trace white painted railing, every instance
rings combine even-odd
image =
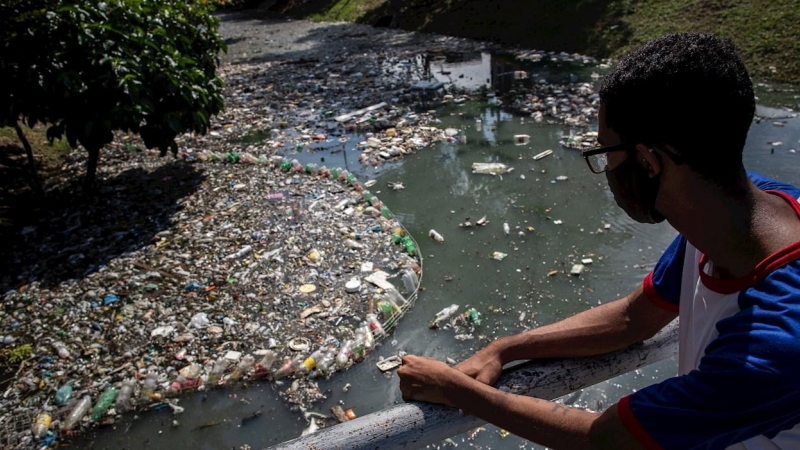
[[[277,445],[272,449],[311,450],[378,449],[382,450],[401,449],[415,449],[438,442],[482,425],[484,421],[464,414],[457,409],[425,403],[405,403]],[[619,351],[599,356],[523,364],[508,371],[498,380],[497,387],[513,393],[549,399],[554,399],[580,389],[665,359],[677,353],[678,345],[678,325],[677,319],[649,340]]]

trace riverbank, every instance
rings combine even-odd
[[[348,21],[492,41],[503,45],[586,54],[598,58],[619,58],[651,39],[670,32],[693,31],[713,32],[733,39],[740,51],[752,76],[757,79],[781,82],[800,83],[800,3],[796,0],[720,2],[645,0],[598,0],[566,3],[553,0],[533,2],[522,1],[488,2],[473,0],[458,2],[433,2],[422,0],[280,0],[263,3],[265,7],[300,18],[327,21]]]

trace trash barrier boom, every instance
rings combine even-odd
[[[308,450],[405,449],[415,449],[436,443],[484,424],[483,420],[463,414],[460,410],[444,406],[425,403],[405,403],[324,429],[312,434],[276,445],[272,449]],[[517,394],[549,399],[554,399],[583,388],[673,356],[678,351],[678,320],[671,323],[650,339],[622,350],[598,356],[523,363],[506,370],[496,385],[500,389]]]

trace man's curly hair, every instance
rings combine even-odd
[[[755,110],[755,101],[751,79],[732,42],[710,34],[694,33],[682,33],[665,35],[648,43],[623,59],[604,80],[600,92],[601,101],[604,105],[606,125],[620,135],[622,142],[633,144],[642,143],[652,145],[671,144],[685,160],[687,165],[702,176],[721,185],[729,185],[739,175],[742,165],[742,153]]]

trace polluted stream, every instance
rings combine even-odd
[[[382,374],[375,365],[380,359],[403,352],[459,362],[495,338],[547,324],[625,294],[642,282],[676,232],[668,225],[642,225],[632,222],[615,204],[603,176],[591,174],[577,150],[561,147],[564,138],[587,130],[562,124],[539,122],[507,112],[488,102],[473,101],[439,108],[440,128],[456,128],[460,132],[452,142],[440,142],[399,162],[366,169],[358,162],[359,150],[353,145],[330,144],[327,148],[284,155],[302,162],[346,168],[362,182],[377,181],[370,189],[383,200],[419,243],[424,262],[423,288],[413,309],[405,315],[400,325],[362,362],[317,384],[326,398],[313,404],[305,413],[291,410],[276,394],[292,381],[279,386],[264,382],[207,391],[180,399],[185,412],[175,417],[169,408],[139,414],[136,421],[127,416],[110,427],[99,429],[90,437],[93,448],[241,448],[266,448],[299,436],[319,414],[332,417],[331,407],[338,405],[362,416],[402,402],[395,371]],[[791,117],[784,109],[759,106],[760,119],[752,126],[744,156],[746,168],[780,180],[799,184],[800,119]],[[673,358],[564,396],[560,402],[601,411],[631,392],[676,374],[677,367]],[[541,448],[489,424],[440,444],[444,448],[456,445],[498,449]],[[480,324],[470,328],[443,320],[437,330],[428,327],[437,312],[453,304],[459,305],[456,316],[474,307],[480,314]],[[473,163],[500,163],[514,170],[499,176],[473,173]],[[517,135],[530,135],[530,141],[521,146],[515,143]],[[434,228],[445,240],[440,244],[428,236]],[[570,275],[574,265],[584,263],[580,276]],[[554,153],[535,161],[534,156],[548,149]],[[485,216],[485,226],[476,225]]]
[[[609,67],[582,56],[540,52],[494,53],[491,46],[464,40],[343,25],[225,17],[222,30],[229,42],[228,63],[220,70],[226,81],[226,111],[216,119],[208,136],[181,136],[181,160],[163,164],[125,137],[105,151],[106,192],[112,206],[129,205],[108,220],[114,227],[80,227],[67,220],[69,228],[109,238],[91,241],[74,232],[68,248],[43,262],[75,270],[76,283],[57,286],[68,273],[33,264],[24,266],[57,276],[48,282],[6,294],[17,302],[3,324],[29,329],[29,296],[51,297],[68,307],[71,334],[59,329],[57,336],[72,346],[82,363],[68,365],[60,347],[46,339],[36,345],[40,365],[9,391],[29,405],[7,413],[20,435],[30,428],[29,414],[69,377],[79,376],[81,389],[95,400],[102,389],[134,371],[142,379],[151,364],[159,371],[159,393],[143,395],[137,411],[103,417],[103,424],[68,444],[80,448],[266,448],[335,422],[333,405],[361,417],[402,401],[395,371],[384,374],[375,366],[382,358],[409,352],[451,362],[461,361],[495,338],[552,322],[627,293],[643,280],[675,233],[668,225],[642,226],[631,222],[615,204],[602,177],[590,173],[578,150],[563,148],[594,128],[597,81]],[[287,346],[306,357],[329,331],[355,326],[370,308],[366,301],[373,289],[362,282],[361,296],[340,294],[348,277],[368,272],[361,254],[337,247],[355,248],[359,241],[382,251],[375,261],[375,268],[397,268],[398,255],[382,218],[368,218],[359,193],[340,182],[280,172],[276,166],[283,158],[289,172],[309,164],[345,169],[384,203],[418,243],[423,262],[422,288],[414,306],[364,360],[325,379],[234,382],[213,390],[207,378],[222,357],[238,360],[273,347],[285,356]],[[785,109],[762,107],[744,156],[749,169],[796,184],[800,124]],[[675,374],[676,362],[669,360],[563,397],[563,403],[600,410],[632,391]],[[488,425],[442,443],[488,448],[539,448]],[[142,177],[168,194],[157,218],[133,200],[115,201]],[[190,362],[205,362],[201,390],[164,403],[147,403],[173,384],[199,380],[196,375],[173,378]],[[121,303],[121,322],[140,334],[87,322],[107,310],[103,305]],[[316,283],[320,310],[305,301],[278,299]],[[791,93],[769,92],[770,104],[797,104]],[[435,315],[454,304],[456,313],[430,328]],[[474,164],[489,165],[503,174],[473,173]],[[292,406],[284,400],[299,392],[314,394]],[[373,105],[338,125],[335,117]],[[114,343],[93,337],[104,330],[118,336]],[[93,243],[84,260],[69,253]],[[31,226],[26,240],[49,235]],[[107,290],[125,286],[139,290],[105,295]],[[43,389],[30,374],[50,379]],[[68,166],[78,170],[84,160],[77,156]],[[287,261],[271,249],[286,246]],[[312,345],[304,350],[296,347],[305,337]],[[444,243],[428,237],[436,229]],[[213,309],[202,299],[217,300]]]

